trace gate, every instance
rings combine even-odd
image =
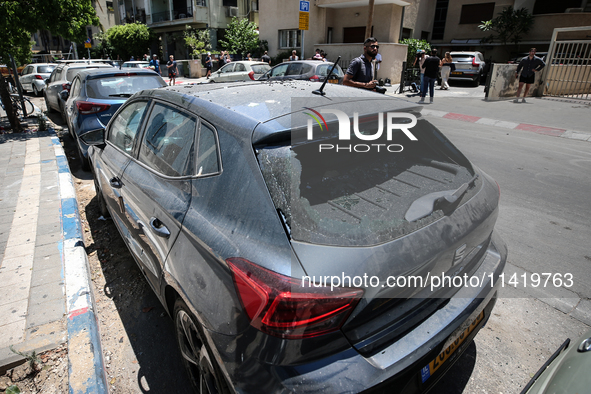
[[[543,75],[544,85],[544,90],[543,94],[547,96],[591,100],[591,40],[578,40],[572,38],[580,35],[584,37],[591,32],[591,27],[580,27],[576,28],[558,28],[554,30]],[[561,40],[558,35],[563,37]]]

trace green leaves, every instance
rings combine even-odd
[[[119,55],[122,59],[127,60],[132,56],[140,56],[148,51],[149,44],[152,39],[152,34],[150,29],[145,25],[138,22],[122,25],[116,25],[107,30],[105,34],[106,39],[113,52],[113,57]]]
[[[19,388],[15,385],[12,385],[8,387],[5,392],[7,394],[20,394],[21,392]]]
[[[245,19],[239,19],[234,17],[228,26],[225,33],[225,39],[219,41],[223,49],[224,49],[230,52],[244,55],[250,52],[254,52],[260,45],[259,35],[255,24]]]
[[[495,32],[482,41],[489,42],[496,40],[506,45],[506,44],[510,42],[516,45],[523,39],[523,35],[527,34],[531,29],[534,23],[534,16],[525,8],[515,10],[511,5],[499,13],[497,17],[489,21],[482,21],[482,24],[478,27],[483,31]]]
[[[191,49],[191,56],[198,56],[203,53],[205,53],[211,49],[210,34],[208,29],[200,30],[193,30],[187,25],[187,30],[183,33],[184,35],[185,44]]]
[[[408,45],[407,58],[407,67],[412,67],[415,59],[417,50],[422,49],[428,54],[431,50],[430,44],[426,41],[412,38],[410,39],[403,39],[398,43]]]

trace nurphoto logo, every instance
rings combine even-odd
[[[313,140],[314,136],[313,127],[315,121],[320,128],[320,132],[328,131],[328,126],[324,115],[329,114],[336,116],[338,123],[338,141],[351,141],[352,137],[362,141],[377,141],[383,139],[385,130],[387,142],[392,142],[395,131],[400,130],[412,141],[417,141],[417,139],[410,130],[418,123],[415,115],[408,113],[394,112],[378,113],[377,120],[378,120],[377,131],[360,130],[359,114],[356,111],[353,115],[353,123],[350,118],[344,111],[333,109],[321,109],[320,112],[308,107],[304,107],[313,113],[303,112],[312,118],[308,119],[307,128],[307,140]],[[370,143],[354,144],[335,144],[321,143],[319,146],[319,152],[328,151],[340,152],[342,151],[364,153],[372,151],[386,151],[394,153],[402,152],[404,148],[401,144]],[[386,119],[386,124],[384,128],[384,116]],[[353,128],[353,134],[350,132]]]

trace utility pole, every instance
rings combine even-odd
[[[375,0],[369,0],[369,3],[368,16],[365,34],[365,39],[366,39],[372,36],[371,31],[373,22],[374,6]]]

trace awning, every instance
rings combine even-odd
[[[316,0],[316,6],[324,8],[344,8],[363,7],[369,5],[369,0]],[[375,0],[374,5],[378,5],[393,4],[401,6],[406,6],[410,5],[410,1],[398,0]]]

